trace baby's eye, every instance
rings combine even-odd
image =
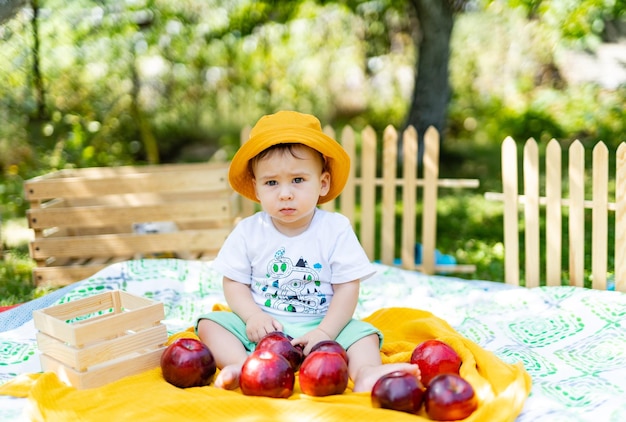
[[[297,177],[293,179],[293,182],[297,184],[298,183],[302,183],[304,180],[304,178],[302,177]]]
[[[274,180],[268,180],[266,183],[266,185],[270,186],[274,186],[278,183]]]

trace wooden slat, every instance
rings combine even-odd
[[[142,349],[144,345],[163,345],[167,340],[167,326],[160,324],[141,331],[130,333],[114,339],[78,349],[61,342],[46,334],[41,332],[37,332],[37,342],[39,350],[49,356],[77,370],[82,372],[95,365],[109,361]]]
[[[485,192],[484,197],[486,200],[504,202],[505,200],[504,194],[496,192]],[[571,201],[567,198],[561,198],[559,202],[562,207],[570,207]],[[548,198],[545,196],[539,196],[539,204],[542,206],[546,206],[548,203]],[[583,205],[585,209],[593,209],[593,201],[589,200],[583,201]],[[609,202],[607,205],[607,210],[612,211],[616,210],[616,202]],[[520,205],[526,204],[526,197],[523,195],[518,195],[518,201]]]
[[[120,311],[123,309],[127,310],[137,310],[145,308],[151,306],[160,304],[159,303],[145,297],[133,295],[123,290],[118,290],[116,296],[114,293],[113,298],[114,306],[117,305],[118,306],[117,310]],[[134,329],[141,327],[134,324]]]
[[[374,182],[376,171],[376,132],[369,126],[363,130],[362,135],[361,168],[361,176],[362,180],[361,191],[361,216],[360,239],[362,245],[369,258],[375,260],[375,241],[376,193],[376,188]]]
[[[61,380],[79,389],[92,388],[96,388],[114,381],[126,376],[134,375],[159,366],[160,358],[166,347],[162,347],[136,356],[129,356],[108,365],[104,365],[85,372],[80,372],[67,367],[60,362],[44,354],[40,356],[43,368],[47,371],[52,371],[56,372]]]
[[[415,268],[415,248],[416,226],[416,191],[411,181],[417,178],[417,164],[418,150],[417,133],[415,129],[411,126],[404,131],[402,139],[403,159],[403,179],[405,183],[402,190],[402,205],[403,203],[401,242],[401,258],[402,268],[409,269]],[[424,203],[424,207],[429,206]]]
[[[618,291],[626,292],[626,143],[620,143],[616,155],[616,193],[615,201],[616,205],[615,216],[615,254],[614,258],[615,266],[615,289]]]
[[[200,190],[168,192],[136,193],[108,195],[97,195],[92,197],[80,198],[56,198],[50,201],[41,202],[42,208],[49,209],[53,207],[60,208],[98,206],[126,206],[157,205],[170,202],[187,202],[197,200],[212,200],[225,199],[234,195],[231,189],[222,189],[216,191]]]
[[[518,219],[519,215],[518,204],[517,146],[515,142],[511,137],[507,137],[502,143],[501,152],[501,165],[504,201],[504,243],[505,283],[515,285],[519,285],[520,280],[519,273],[519,234]]]
[[[139,253],[155,253],[173,251],[193,251],[218,249],[230,232],[230,229],[216,229],[212,230],[204,230],[140,235],[132,234],[112,234],[96,236],[88,236],[38,239],[31,243],[31,256],[35,259],[44,259],[48,257],[88,257],[124,255]]]
[[[551,286],[557,286],[561,285],[562,262],[562,212],[561,208],[562,186],[562,168],[561,157],[562,151],[559,143],[553,138],[548,144],[546,152],[546,285]]]
[[[592,174],[593,188],[592,231],[592,288],[605,290],[607,278],[608,236],[608,214],[607,210],[608,200],[608,172],[609,168],[608,149],[603,142],[599,142],[593,149],[593,161]]]
[[[332,200],[319,205],[319,208],[325,210],[325,211],[334,212],[336,208],[336,202],[339,200],[336,198]],[[324,126],[323,131],[325,134],[333,139],[336,139],[336,134],[333,128],[329,126]],[[331,185],[333,183],[332,179],[331,181]]]
[[[66,336],[66,330],[72,331],[72,325],[66,323],[66,321],[111,308],[113,307],[113,301],[112,297],[115,292],[108,292],[87,297],[78,301],[65,303],[33,312],[34,325],[37,330],[46,332],[54,337],[69,343],[73,340]]]
[[[136,330],[151,326],[163,319],[163,303],[155,303],[149,306],[134,310],[131,312],[123,312],[115,315],[115,318],[91,318],[80,324],[75,324],[74,328],[76,339],[76,343],[70,343],[71,345],[80,346],[87,345],[95,341],[99,341],[103,338],[115,338],[125,333],[129,330]]]
[[[218,163],[220,162],[208,163],[205,162],[201,163],[181,163],[169,164],[147,165],[132,165],[122,166],[100,167],[72,168],[60,170],[36,177],[28,180],[37,181],[51,179],[59,179],[81,177],[94,179],[122,177],[128,175],[143,173],[160,173],[169,172],[192,171],[206,167],[227,167],[229,163]]]
[[[434,127],[431,126],[426,130],[424,142],[425,148],[423,159],[423,172],[425,185],[423,195],[422,234],[422,261],[423,271],[427,274],[434,274],[435,270],[435,255],[437,228],[437,208],[438,188],[436,183],[439,173],[439,151],[440,143],[439,134]]]
[[[341,213],[352,221],[353,228],[356,232],[356,215],[355,211],[356,199],[356,186],[355,182],[356,178],[356,168],[358,164],[356,156],[356,151],[355,134],[353,130],[350,126],[346,126],[342,131],[341,141],[343,147],[351,159],[350,170],[348,180],[345,188],[339,198]]]
[[[231,212],[229,199],[221,199],[219,200],[204,200],[172,202],[155,205],[136,206],[132,207],[126,206],[103,206],[38,209],[27,210],[27,219],[31,228],[43,228],[68,226],[72,227],[97,227],[128,223],[129,227],[133,223],[163,221],[182,221],[195,220],[224,221],[224,225],[230,225]]]
[[[584,232],[585,225],[584,218],[584,194],[585,190],[584,181],[584,167],[585,165],[584,148],[581,142],[577,140],[569,147],[569,192],[570,200],[568,230],[569,232],[569,240],[568,244],[570,253],[569,258],[570,285],[584,287]]]
[[[383,162],[382,167],[384,184],[382,190],[382,208],[381,215],[382,219],[380,232],[381,240],[381,262],[387,265],[393,265],[396,247],[395,224],[396,190],[395,182],[396,178],[397,162],[398,136],[397,132],[392,126],[388,126],[383,133]]]
[[[25,182],[25,196],[28,201],[42,199],[57,198],[92,197],[102,195],[154,192],[174,192],[182,190],[192,191],[197,190],[222,190],[228,187],[226,165],[201,164],[196,169],[176,172],[161,172],[156,170],[150,173],[144,172],[138,172],[134,174],[115,175],[98,178],[76,177],[67,177],[56,179],[32,180]]]
[[[524,190],[527,200],[524,207],[525,229],[525,277],[526,287],[536,287],[540,285],[540,231],[539,208],[539,156],[537,142],[531,138],[525,143],[524,150]]]
[[[478,188],[481,182],[477,179],[449,179],[444,178],[436,180],[436,185],[441,188]],[[397,178],[394,182],[397,187],[400,187],[405,185],[416,187],[423,187],[425,184],[424,179],[420,178],[415,178],[410,181],[406,181],[401,178]],[[381,186],[385,183],[382,178],[376,178],[373,183],[377,186]],[[360,178],[356,178],[357,184],[362,182]]]
[[[93,265],[91,260],[86,264],[81,265],[53,266],[46,267],[46,266],[37,267],[33,269],[33,279],[37,285],[43,285],[57,287],[64,286],[90,277],[111,264],[117,262],[122,262],[119,260],[126,260],[134,258],[132,255],[127,257],[117,257],[108,261]]]

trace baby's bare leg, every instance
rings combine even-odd
[[[236,389],[239,385],[239,378],[242,366],[248,355],[246,350],[241,342],[229,331],[220,325],[210,320],[204,319],[198,323],[198,334],[200,338],[210,349],[220,371],[215,380],[214,385],[219,388],[228,389]]]
[[[380,356],[379,345],[379,339],[377,335],[373,334],[358,341],[348,348],[347,352],[349,359],[349,374],[354,383],[353,392],[371,391],[373,386],[379,378],[388,373],[395,371],[405,371],[419,376],[419,368],[415,365],[408,363],[403,363],[383,364]]]

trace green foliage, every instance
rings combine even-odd
[[[62,168],[205,160],[215,155],[228,158],[237,148],[241,128],[253,124],[260,115],[283,109],[295,109],[317,115],[323,123],[339,129],[348,123],[358,130],[369,124],[380,133],[388,125],[403,126],[413,87],[419,26],[409,4],[402,0],[352,1],[303,1],[143,0],[136,1],[44,0],[41,5],[39,65],[44,79],[44,117],[39,116],[39,99],[33,85],[34,61],[32,31],[27,13],[0,25],[0,164],[1,218],[24,218],[23,180]],[[451,48],[450,81],[453,89],[442,153],[441,176],[480,178],[481,187],[476,197],[454,194],[448,200],[443,194],[439,237],[442,251],[479,266],[478,278],[501,279],[501,236],[497,213],[479,199],[482,191],[499,189],[499,143],[508,135],[516,139],[604,141],[614,149],[626,131],[626,85],[610,91],[593,84],[567,85],[561,74],[559,55],[565,47],[579,46],[592,50],[604,34],[604,22],[625,15],[626,0],[486,0],[479,2],[449,1],[454,7],[481,4],[486,7],[457,15]],[[21,278],[22,271],[4,269],[7,278]],[[18,265],[5,260],[1,265]]]
[[[559,33],[538,23],[529,23],[521,14],[513,13],[502,16],[488,14],[467,14],[457,20],[454,45],[462,45],[463,49],[453,49],[451,69],[451,79],[454,95],[449,108],[450,137],[469,140],[475,145],[495,142],[499,143],[507,136],[513,136],[517,141],[533,137],[539,141],[547,141],[553,138],[570,141],[576,139],[593,142],[603,140],[613,149],[624,139],[620,135],[626,128],[625,109],[626,85],[611,91],[594,84],[583,84],[568,86],[557,66],[558,57],[554,52]],[[490,33],[474,31],[478,24],[492,28]],[[486,50],[492,52],[487,57],[480,52]],[[518,54],[512,55],[511,50],[516,50]],[[520,38],[520,32],[527,35]]]
[[[33,299],[39,295],[40,291],[36,289],[31,278],[31,273],[33,265],[26,252],[14,249],[11,253],[4,256],[0,263],[0,306],[5,306],[26,301]]]
[[[558,30],[563,39],[574,44],[587,47],[595,45],[599,42],[605,30],[605,25],[607,21],[619,19],[626,13],[626,0],[507,0],[503,3],[525,10],[527,18],[543,21],[548,26]],[[483,0],[483,3],[499,5],[497,0]]]
[[[470,263],[476,266],[476,272],[459,276],[467,278],[500,281],[504,281],[503,248],[502,241],[503,237],[502,210],[501,204],[485,201],[482,194],[465,191],[444,192],[438,202],[437,208],[438,214],[438,248],[444,253],[451,254],[461,263]],[[489,230],[484,229],[489,226]]]

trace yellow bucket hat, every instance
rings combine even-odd
[[[229,170],[229,182],[233,189],[245,197],[258,202],[252,181],[253,177],[248,168],[248,162],[254,157],[268,148],[278,144],[293,143],[303,144],[318,151],[325,157],[327,168],[331,177],[330,188],[328,194],[319,198],[318,205],[330,201],[337,197],[342,191],[348,179],[350,167],[350,158],[341,145],[322,131],[320,121],[312,115],[291,111],[281,111],[274,114],[263,116],[251,130],[249,140],[243,144],[232,159]]]

